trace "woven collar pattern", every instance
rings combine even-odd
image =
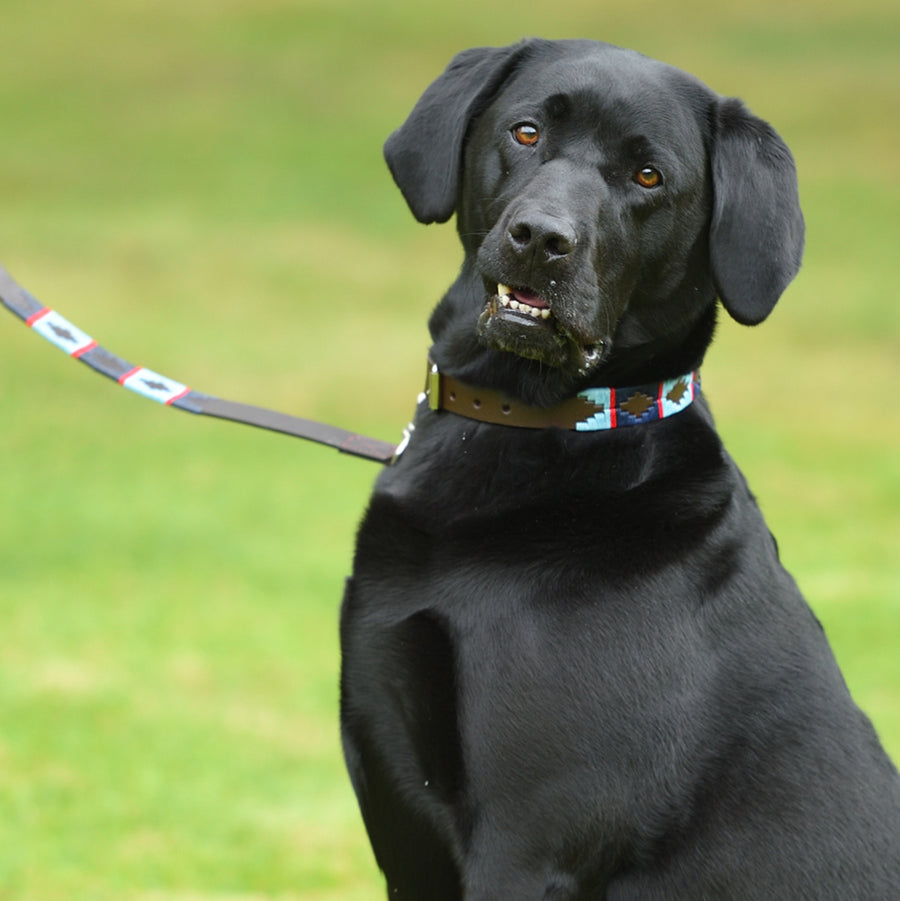
[[[700,392],[700,373],[694,372],[658,383],[627,387],[588,388],[559,405],[551,408],[539,408],[527,406],[495,390],[475,387],[439,372],[438,367],[430,361],[424,396],[432,410],[444,410],[473,420],[524,428],[542,428],[555,427],[584,432],[601,431],[646,424],[673,416],[687,408]]]
[[[686,409],[693,401],[700,388],[699,373],[692,372],[685,375],[656,384],[622,388],[591,388],[581,392],[578,396],[602,408],[587,419],[576,424],[575,429],[579,431],[592,431],[618,428],[645,424],[672,416]]]

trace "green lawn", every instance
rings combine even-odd
[[[0,20],[0,259],[24,285],[117,353],[203,390],[396,439],[410,415],[422,378],[428,312],[460,264],[452,229],[416,226],[381,163],[380,143],[458,48],[528,35],[596,37],[639,49],[683,67],[772,120],[796,152],[808,225],[806,267],[769,322],[753,331],[724,322],[703,383],[730,448],[749,477],[789,564],[828,631],[852,689],[896,759],[900,756],[900,312],[896,297],[900,177],[894,163],[900,139],[900,10],[894,2],[867,0],[826,9],[811,0],[726,8],[706,0],[664,4],[458,0],[444,6],[272,0],[42,0],[4,0]],[[377,467],[302,442],[161,409],[76,365],[0,310],[0,897],[5,901],[259,901],[356,901],[382,895],[340,756],[337,726],[337,614],[355,529]]]

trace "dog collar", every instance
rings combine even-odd
[[[557,406],[546,408],[528,406],[496,390],[472,386],[440,372],[436,364],[429,360],[427,381],[424,396],[432,410],[450,412],[473,420],[515,427],[536,429],[552,427],[585,432],[607,430],[644,424],[667,418],[688,408],[700,390],[700,373],[694,372],[658,383],[627,387],[606,387],[585,389]]]

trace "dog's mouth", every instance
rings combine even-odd
[[[524,358],[538,360],[553,367],[576,370],[579,375],[586,374],[602,360],[603,342],[587,343],[578,340],[561,322],[549,300],[527,287],[512,287],[498,282],[495,294],[490,294],[479,318],[479,334],[488,345],[495,349],[514,353]]]
[[[549,303],[537,294],[529,289],[514,289],[502,284],[498,284],[496,296],[503,313],[507,315],[529,318],[535,320],[549,320],[552,315]],[[498,314],[502,311],[498,310]]]

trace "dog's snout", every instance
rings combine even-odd
[[[577,242],[577,236],[572,225],[565,221],[539,212],[515,217],[507,228],[507,242],[515,254],[520,257],[533,256],[536,262],[549,262],[571,255],[575,249]]]

